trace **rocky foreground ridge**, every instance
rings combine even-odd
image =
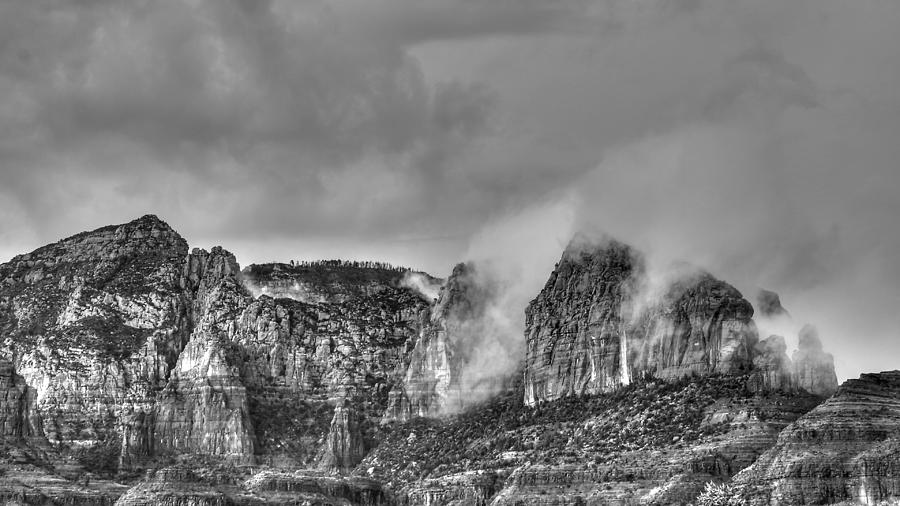
[[[696,500],[707,482],[732,482],[741,499],[758,504],[807,504],[854,500],[871,505],[897,496],[896,419],[891,414],[899,397],[892,374],[868,376],[837,389],[832,360],[812,327],[804,328],[792,358],[781,336],[759,337],[752,306],[737,289],[695,268],[679,267],[660,280],[649,277],[641,254],[616,241],[573,241],[526,312],[523,366],[517,375],[478,382],[467,376],[496,288],[471,264],[459,264],[434,298],[409,281],[406,270],[374,263],[266,264],[240,269],[232,254],[221,248],[190,250],[182,237],[153,215],[74,236],[0,264],[0,499],[25,504],[546,504],[686,504]],[[785,313],[775,294],[767,293],[756,303],[764,313]],[[439,280],[418,272],[432,286]]]
[[[780,434],[775,445],[764,453],[754,464],[736,477],[735,482],[742,487],[741,492],[755,504],[787,505],[796,504],[828,504],[846,501],[864,504],[900,503],[900,370],[875,374],[864,374],[859,378],[845,382],[832,397],[799,419]]]

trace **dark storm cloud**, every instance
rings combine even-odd
[[[897,356],[900,234],[897,230],[900,146],[900,4],[873,0],[622,1],[404,0],[277,2],[182,1],[178,2],[1,2],[0,9],[0,256],[4,257],[78,231],[155,211],[199,245],[224,244],[246,261],[303,256],[373,256],[441,271],[466,254],[487,261],[501,257],[499,277],[509,289],[507,318],[515,336],[523,305],[539,288],[573,228],[600,228],[649,251],[654,257],[688,259],[745,288],[760,285],[780,292],[791,314],[818,324],[824,341],[839,358],[839,374],[896,366],[883,357]],[[849,343],[858,338],[884,353],[866,357]]]
[[[53,183],[113,183],[125,193],[136,186],[150,191],[143,203],[152,206],[168,199],[179,207],[192,208],[191,203],[227,197],[200,222],[223,226],[245,225],[259,232],[326,229],[361,218],[353,208],[360,200],[342,198],[362,178],[371,177],[365,185],[393,184],[394,172],[436,173],[486,127],[495,95],[478,83],[446,82],[429,85],[392,25],[375,21],[369,30],[364,12],[337,13],[326,3],[201,2],[121,3],[35,2],[2,4],[0,58],[4,137],[0,154],[7,191],[13,190],[24,215],[43,226],[51,218],[45,197]],[[447,11],[434,5],[413,7],[407,27],[432,24]],[[490,6],[484,31],[504,9]],[[543,25],[526,14],[513,17],[537,29]],[[388,1],[383,12],[395,12],[403,6]],[[544,8],[534,7],[536,19],[548,17]],[[474,17],[479,9],[474,4],[465,8]]]

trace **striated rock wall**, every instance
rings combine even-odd
[[[108,442],[118,438],[116,421],[121,405],[150,402],[154,390],[163,387],[190,333],[189,305],[179,285],[187,244],[173,230],[154,216],[146,216],[132,222],[77,235],[18,257],[0,266],[0,358],[8,360],[33,392],[33,411],[44,420],[41,430],[49,442],[66,446],[90,446]]]
[[[43,436],[42,422],[38,413],[35,408],[36,392],[34,388],[29,387],[21,376],[17,375],[11,363],[7,361],[0,361],[0,437],[16,439]]]
[[[864,374],[859,379],[846,381],[832,397],[782,431],[775,445],[761,456],[753,465],[735,477],[735,482],[743,487],[747,496],[756,505],[832,504],[845,501],[871,505],[900,501],[900,370],[875,374]]]
[[[780,390],[791,390],[794,386],[794,381],[792,377],[793,365],[786,352],[787,348],[784,337],[773,335],[760,341],[754,346],[753,372],[748,386],[754,391],[760,392]]]
[[[734,287],[696,268],[675,265],[669,272],[647,276],[642,256],[630,247],[611,239],[605,239],[598,243],[577,237],[568,247],[541,292],[526,308],[525,400],[530,405],[559,398],[609,391],[627,384],[636,378],[653,377],[672,379],[692,375],[753,373],[750,386],[756,390],[801,389],[820,396],[830,395],[836,386],[832,357],[821,350],[821,342],[805,330],[793,362],[787,356],[784,340],[776,335],[760,342],[753,318],[753,307]],[[775,294],[768,291],[765,300],[767,313],[786,314]]]
[[[411,352],[428,318],[429,302],[410,289],[386,285],[373,292],[350,292],[339,302],[309,303],[263,296],[256,300],[247,289],[235,257],[222,248],[189,251],[186,242],[165,223],[150,215],[131,222],[83,233],[17,257],[0,267],[0,413],[4,435],[16,439],[36,437],[74,455],[108,453],[118,456],[113,463],[103,462],[104,469],[138,469],[163,465],[180,455],[219,457],[242,465],[256,461],[314,465],[324,449],[335,406],[349,398],[359,418],[359,437],[353,441],[358,454],[375,444],[376,426],[386,406],[388,392],[405,374]],[[345,468],[362,455],[354,455],[338,466]]]

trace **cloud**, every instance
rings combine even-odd
[[[777,291],[797,321],[813,321],[836,358],[840,376],[893,367],[900,295],[900,238],[895,223],[900,211],[900,143],[899,5],[881,1],[799,0],[677,1],[648,0],[558,1],[385,0],[342,2],[69,2],[47,1],[0,3],[0,258],[73,233],[153,212],[162,215],[196,245],[225,244],[247,262],[320,255],[383,259],[443,274],[470,249],[521,267],[537,280],[550,273],[531,251],[557,245],[529,229],[530,209],[567,208],[559,229],[593,225],[660,257],[682,259],[707,268],[751,294],[757,285]],[[523,231],[519,248],[507,248],[489,232],[497,222]],[[850,344],[861,341],[887,353],[869,354]]]
[[[425,299],[432,302],[438,298],[442,284],[440,279],[431,278],[421,272],[409,271],[404,274],[399,285],[413,290]]]
[[[224,235],[236,228],[260,236],[303,230],[320,233],[356,222],[355,232],[366,233],[368,216],[391,222],[390,206],[416,208],[407,196],[418,191],[417,173],[438,173],[486,129],[495,96],[481,84],[452,81],[426,84],[418,63],[405,51],[404,41],[355,12],[338,12],[321,2],[170,2],[155,4],[37,2],[25,4],[7,3],[0,7],[4,34],[0,49],[0,126],[7,135],[0,145],[4,192],[10,192],[41,228],[56,229],[60,217],[51,203],[77,208],[81,199],[116,200],[110,207],[140,214],[139,208],[172,208],[187,213],[190,228],[206,226]],[[357,192],[363,191],[372,208],[358,209]],[[361,23],[373,29],[362,33],[353,31]],[[102,204],[94,215],[110,218]],[[77,216],[80,221],[91,221],[84,209]]]
[[[472,301],[478,309],[477,317],[458,325],[454,330],[454,339],[465,344],[468,357],[460,373],[463,391],[473,396],[468,402],[477,402],[480,398],[497,392],[503,382],[521,366],[525,350],[524,329],[524,310],[530,300],[539,293],[572,232],[573,216],[572,203],[562,199],[539,203],[526,209],[518,209],[501,218],[491,221],[473,238],[464,257],[474,267],[469,270],[467,283],[474,287],[469,293],[481,295],[478,301]]]

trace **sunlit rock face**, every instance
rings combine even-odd
[[[406,373],[412,351],[428,320],[430,301],[408,288],[394,285],[346,293],[340,300],[313,303],[262,296],[254,299],[232,254],[219,247],[192,251],[178,234],[153,215],[132,222],[79,234],[0,265],[0,426],[6,439],[56,445],[61,456],[102,450],[104,469],[134,470],[165,465],[176,458],[194,457],[238,464],[278,462],[285,465],[314,466],[346,472],[368,449],[365,442],[385,411],[389,391]],[[346,401],[352,405],[353,417],[336,416]],[[347,451],[332,443],[343,438],[349,440]],[[327,449],[335,458],[321,459]]]
[[[526,309],[526,341],[525,398],[528,405],[569,396],[608,391],[643,376],[676,378],[691,374],[738,373],[751,370],[753,350],[757,340],[752,307],[735,288],[697,269],[682,269],[660,286],[647,279],[642,256],[630,247],[609,238],[597,244],[577,239],[569,245],[544,288]]]
[[[319,463],[319,468],[327,470],[336,470],[346,472],[351,470],[365,457],[365,445],[357,414],[347,403],[341,403],[335,407],[334,414],[326,441],[323,455]]]
[[[0,266],[0,359],[8,361],[30,390],[31,419],[43,418],[41,435],[51,442],[66,445],[92,445],[118,439],[118,416],[123,405],[148,403],[155,390],[164,386],[190,334],[190,302],[180,285],[187,248],[185,241],[167,225],[152,215],[131,222],[83,233],[17,257]]]
[[[762,455],[755,464],[737,476],[734,481],[747,488],[747,495],[755,505],[831,504],[844,501],[870,505],[900,502],[900,387],[900,370],[875,374],[864,374],[858,379],[846,381],[833,396],[782,431],[775,446]]]

